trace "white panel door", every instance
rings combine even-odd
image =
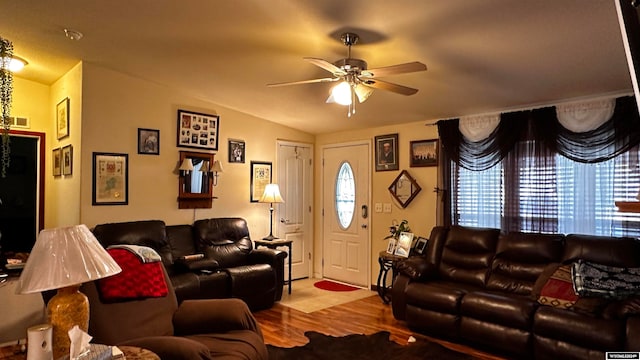
[[[311,145],[298,143],[278,141],[278,182],[284,203],[278,204],[277,210],[277,233],[280,238],[292,240],[292,279],[309,278],[311,265],[312,235],[312,198],[313,192],[312,171],[313,167],[311,157],[312,152]],[[285,270],[285,279],[288,280],[288,272]],[[289,264],[287,259],[284,264]],[[282,250],[288,250],[285,246]]]
[[[360,143],[331,146],[323,149],[323,196],[323,277],[360,286],[368,287],[369,283],[370,254],[368,221],[370,172],[370,143]]]

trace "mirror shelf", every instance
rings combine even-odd
[[[214,163],[214,154],[188,151],[180,151],[179,170],[179,188],[178,201],[179,209],[211,208],[214,197],[213,194],[213,176],[211,169]]]

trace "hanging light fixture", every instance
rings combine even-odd
[[[13,46],[12,42],[0,37],[0,113],[2,146],[2,156],[0,160],[0,175],[4,178],[10,163],[10,113],[12,101],[13,85],[13,75],[10,69],[10,60],[13,59]]]

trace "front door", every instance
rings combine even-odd
[[[369,273],[370,256],[369,237],[369,222],[370,144],[366,142],[327,146],[323,151],[323,222],[323,277],[364,287],[368,287],[370,278]]]
[[[292,262],[291,275],[293,279],[297,279],[309,277],[312,257],[312,205],[313,185],[312,176],[313,166],[311,158],[312,151],[311,145],[307,144],[278,141],[278,181],[284,203],[278,204],[277,235],[283,239],[292,240],[292,250],[290,255]],[[285,270],[285,279],[288,280],[288,272]]]

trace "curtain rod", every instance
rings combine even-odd
[[[594,101],[604,99],[615,98],[625,96],[632,96],[635,94],[632,92],[617,92],[613,93],[609,93],[601,95],[594,97],[581,97],[564,100],[557,102],[553,104],[545,103],[535,104],[529,105],[525,107],[515,108],[509,108],[500,111],[469,115],[464,115],[467,116],[475,116],[490,115],[507,113],[512,112],[525,111],[538,109],[546,107],[555,106],[583,101]],[[457,119],[465,116],[460,116],[458,117],[453,117],[445,119],[442,119],[425,124],[425,126],[436,126],[439,121],[445,121]]]

